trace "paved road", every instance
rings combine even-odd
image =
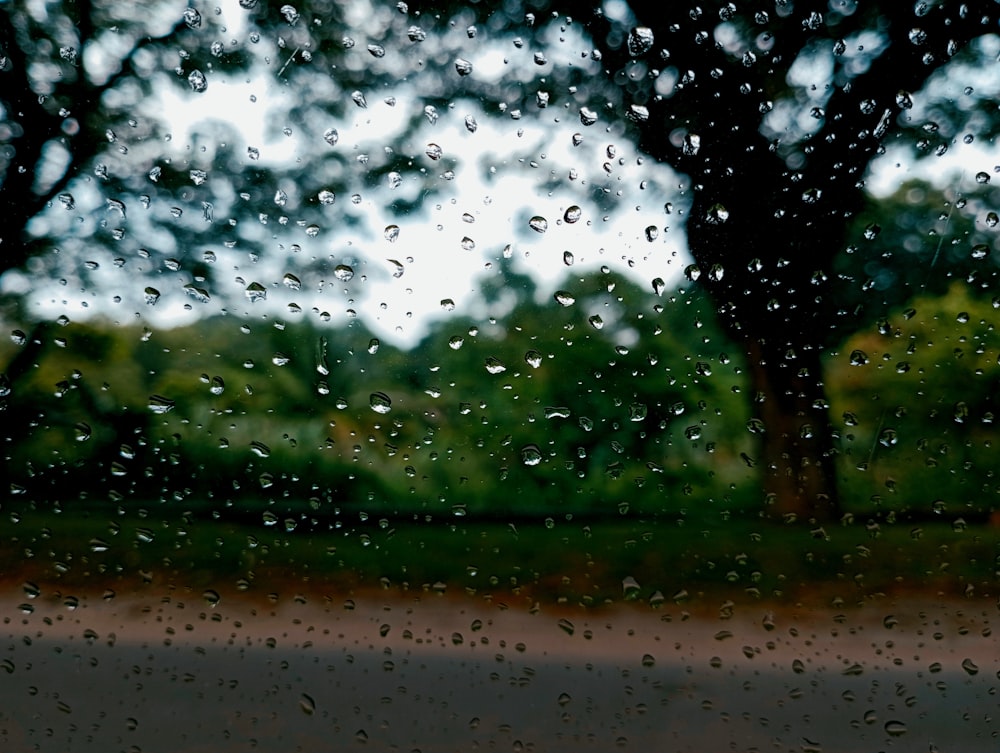
[[[44,593],[30,603],[19,593],[0,599],[6,620],[0,627],[0,748],[6,751],[188,753],[239,751],[619,751],[921,751],[995,753],[1000,747],[1000,646],[992,628],[1000,617],[996,605],[909,603],[835,612],[780,612],[767,620],[764,607],[738,608],[732,618],[624,609],[602,613],[559,613],[470,602],[359,599],[352,610],[342,600],[254,604],[226,599],[212,608],[198,594],[81,600],[74,610],[65,607],[66,595]],[[30,615],[16,609],[22,601],[36,607]]]

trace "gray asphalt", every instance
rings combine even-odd
[[[982,614],[974,619],[923,613],[890,630],[876,622],[784,617],[779,628],[768,632],[755,623],[699,619],[666,622],[659,616],[615,614],[558,626],[558,616],[438,609],[425,615],[411,609],[363,605],[350,612],[221,613],[171,604],[140,610],[134,605],[107,616],[98,604],[84,615],[51,607],[27,616],[15,612],[0,629],[0,749],[6,751],[188,753],[369,750],[402,751],[812,751],[824,753],[894,751],[993,753],[1000,749],[1000,690],[997,643]]]

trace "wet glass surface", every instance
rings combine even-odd
[[[0,2],[0,609],[0,741],[10,750],[461,750],[995,750],[1000,556],[995,445],[1000,373],[997,267],[1000,8],[995,3],[711,2],[311,2],[123,3]]]

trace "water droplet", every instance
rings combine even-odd
[[[568,635],[572,636],[575,631],[575,625],[569,620],[565,618],[561,618],[557,623],[558,627],[562,630]]]
[[[652,280],[652,287],[654,292],[657,296],[661,296],[665,289],[666,285],[665,281],[661,278],[657,277]]]
[[[471,62],[463,58],[458,58],[455,62],[455,68],[460,76],[466,76],[471,74],[473,70],[473,67]]]
[[[299,704],[302,711],[307,715],[314,715],[316,708],[315,700],[309,695],[304,693],[300,695]],[[358,735],[364,734],[363,731],[359,731]]]
[[[913,105],[912,95],[908,92],[904,90],[899,90],[896,95],[895,100],[897,106],[901,109],[911,109]]]
[[[393,171],[388,173],[387,180],[390,189],[395,189],[402,185],[403,180],[402,176],[399,172]]]
[[[318,194],[318,200],[321,205],[327,206],[332,205],[335,201],[336,197],[334,192],[327,190],[321,190]]]
[[[270,448],[265,444],[259,441],[255,440],[250,443],[250,450],[259,457],[266,458],[270,456],[271,452]]]
[[[569,407],[561,406],[546,406],[543,413],[545,418],[550,420],[556,418],[567,418],[571,417],[571,410]]]
[[[682,153],[686,156],[696,156],[700,150],[701,140],[700,135],[693,133],[688,133],[684,135],[682,146]]]
[[[646,227],[644,232],[647,242],[654,242],[659,236],[659,228],[653,225],[651,225]]]
[[[375,392],[370,395],[369,404],[372,410],[377,413],[386,414],[391,411],[391,400],[384,392]]]
[[[649,117],[649,111],[647,107],[641,105],[633,104],[629,106],[626,116],[629,120],[640,123],[648,121]]]
[[[323,135],[324,140],[331,146],[335,146],[339,140],[339,133],[337,129],[331,127],[326,130]]]
[[[855,349],[850,354],[849,361],[852,366],[862,366],[868,364],[869,360],[868,355],[863,351],[859,349]]]
[[[630,421],[637,422],[645,420],[648,410],[646,405],[638,402],[630,404],[629,409],[629,415]]]
[[[186,25],[192,29],[200,28],[202,21],[202,17],[199,11],[191,7],[189,7],[183,11],[183,18]]]
[[[964,671],[971,676],[979,673],[979,667],[971,658],[967,658],[962,661],[961,666]]]
[[[708,224],[719,225],[725,223],[728,219],[730,214],[726,207],[720,203],[716,203],[707,211],[705,219]]]
[[[212,299],[209,294],[205,289],[197,287],[192,283],[188,283],[182,288],[186,294],[195,300],[201,303],[206,303]]]
[[[358,106],[363,109],[367,108],[367,102],[364,93],[356,89],[351,95],[352,101]]]
[[[159,299],[161,294],[156,288],[150,287],[146,287],[144,291],[144,299],[146,304],[151,305],[155,305]]]
[[[255,303],[266,298],[266,288],[258,282],[251,282],[245,290],[245,295],[251,303]]]
[[[393,259],[387,259],[386,261],[390,264],[392,277],[397,279],[403,276],[405,269],[402,263],[397,260]]]
[[[572,306],[575,302],[575,297],[567,291],[559,290],[554,295],[554,300],[563,306]]]
[[[494,357],[488,357],[485,362],[485,369],[491,374],[499,374],[506,371],[506,366],[498,359]]]
[[[214,608],[220,603],[221,597],[219,593],[213,589],[207,589],[202,593],[203,598],[210,607]]]
[[[582,216],[582,209],[576,205],[572,205],[565,210],[564,217],[565,222],[569,224],[573,224],[580,220]]]
[[[579,116],[582,124],[586,126],[590,126],[596,123],[598,119],[597,113],[593,110],[584,106],[579,112]]]
[[[74,434],[76,441],[81,442],[87,441],[91,438],[92,432],[91,428],[86,422],[79,422],[74,427]]]
[[[989,174],[983,171],[979,171],[975,176],[975,179],[978,184],[989,184],[991,179]]]
[[[188,76],[188,82],[192,90],[199,93],[204,92],[207,88],[207,80],[204,74],[200,70],[194,69]]]
[[[626,576],[622,581],[623,595],[626,600],[633,600],[637,598],[640,591],[640,585],[633,576]]]
[[[106,207],[107,211],[116,211],[122,220],[126,219],[126,207],[125,203],[119,200],[111,198],[107,198],[106,201]],[[203,172],[201,171],[191,171],[193,179],[196,174]],[[194,184],[199,185],[196,179]]]
[[[212,395],[219,395],[223,394],[225,387],[224,380],[218,376],[214,376],[211,381],[211,385],[209,389]]]
[[[987,258],[990,254],[990,249],[988,245],[984,244],[976,244],[971,251],[971,257],[975,260],[981,260]]]
[[[344,264],[336,266],[334,270],[334,276],[339,280],[343,282],[348,282],[353,278],[355,274],[354,270],[351,266]]]
[[[822,753],[822,746],[819,742],[803,737],[800,746],[802,753]]]
[[[443,152],[442,148],[437,143],[428,143],[424,153],[431,159],[436,161],[441,159]]]
[[[533,230],[539,233],[545,233],[548,228],[548,221],[543,217],[536,215],[529,220],[529,227]]]
[[[542,355],[536,350],[532,349],[525,352],[524,360],[533,368],[538,368],[542,362]]]
[[[633,57],[637,57],[646,53],[654,46],[654,35],[652,30],[647,27],[636,27],[630,30],[627,43],[629,54]]]
[[[464,338],[456,335],[451,337],[448,343],[450,348],[454,350],[458,350],[463,346],[464,342]]]
[[[603,320],[600,316],[595,314],[589,317],[588,321],[591,325],[593,327],[598,330],[602,329],[604,324]]]
[[[148,405],[149,409],[154,413],[161,414],[165,414],[174,408],[176,404],[175,401],[160,395],[154,395],[149,398]]]
[[[884,728],[887,734],[892,737],[898,737],[907,733],[907,726],[901,721],[890,720],[885,723]]]

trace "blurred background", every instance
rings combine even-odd
[[[345,587],[437,587],[590,604],[625,598],[657,602],[719,592],[749,598],[854,598],[901,588],[990,593],[997,581],[995,422],[998,396],[996,131],[1000,122],[996,8],[940,3],[929,9],[844,3],[710,3],[664,15],[645,4],[297,2],[127,3],[29,1],[0,3],[0,233],[0,387],[4,480],[0,553],[7,572],[101,588],[153,579],[248,590],[256,583],[320,578]]]
[[[1000,383],[997,264],[1000,7],[996,2],[506,0],[502,2],[0,0],[0,740],[6,750],[196,753],[225,750],[598,750],[995,751],[1000,554],[996,430]]]

